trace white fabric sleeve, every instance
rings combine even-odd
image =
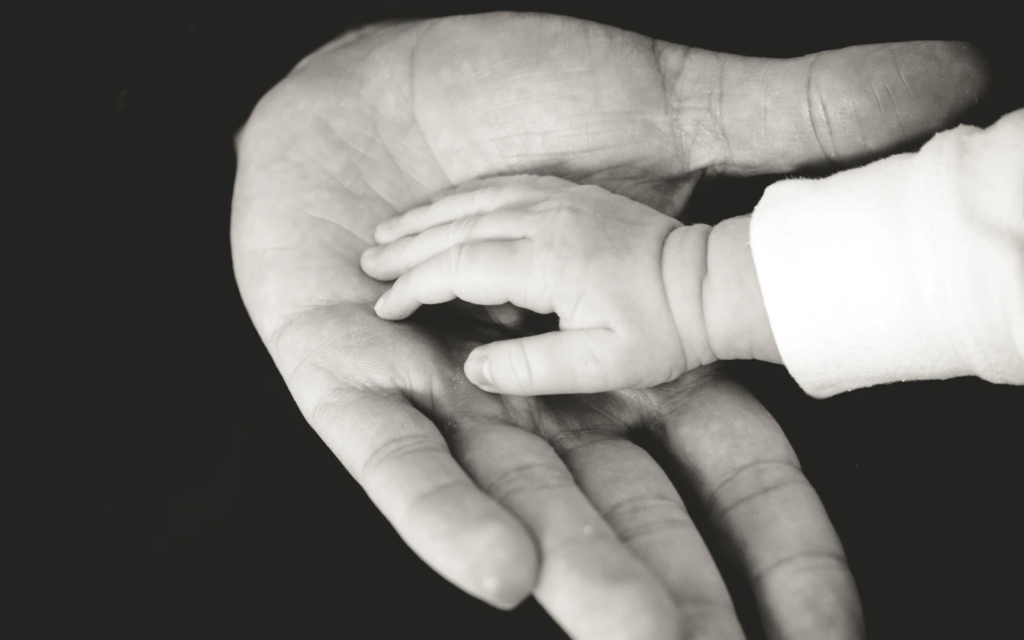
[[[897,155],[819,180],[795,179],[771,184],[755,209],[750,228],[751,249],[770,324],[785,366],[808,395],[823,397],[880,383],[974,375],[996,383],[1024,384],[1024,109],[1008,114],[986,130],[964,125],[936,135],[917,153]]]

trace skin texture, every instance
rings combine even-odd
[[[859,600],[836,534],[782,432],[762,406],[718,368],[705,366],[656,389],[583,396],[520,398],[487,394],[466,381],[461,366],[470,349],[516,332],[463,309],[439,307],[415,322],[393,323],[379,319],[371,307],[387,286],[365,275],[358,264],[377,224],[473,178],[539,172],[604,187],[666,213],[678,211],[704,173],[790,172],[812,164],[853,162],[881,154],[898,142],[944,127],[977,98],[986,75],[977,53],[959,44],[923,43],[862,47],[784,61],[738,58],[659,42],[604,26],[551,16],[493,14],[376,27],[347,35],[310,56],[260,102],[241,134],[232,221],[232,249],[237,282],[251,317],[306,418],[416,553],[452,583],[497,606],[512,607],[531,593],[573,638],[740,638],[742,633],[720,574],[689,512],[704,513],[709,537],[751,585],[769,638],[855,638],[863,636]],[[641,431],[660,452],[666,468],[630,439]],[[684,505],[666,472],[688,487],[692,500]]]
[[[460,300],[480,305],[510,304],[540,314],[558,314],[559,330],[485,345],[472,350],[464,368],[468,380],[485,391],[514,395],[589,393],[655,387],[694,369],[737,354],[770,354],[779,361],[757,280],[749,243],[749,215],[724,223],[712,231],[707,225],[686,226],[648,207],[595,186],[583,186],[553,177],[513,176],[483,180],[380,224],[373,234],[378,244],[361,254],[362,269],[374,279],[396,282],[374,305],[379,318],[405,320],[422,305]]]

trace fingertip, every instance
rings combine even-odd
[[[477,574],[473,580],[473,587],[470,591],[473,595],[499,609],[508,611],[515,608],[530,596],[537,582],[539,573],[539,559],[534,543],[521,531],[503,526],[496,527],[490,535],[480,536],[481,546],[478,557]]]
[[[518,607],[532,592],[532,586],[536,581],[535,577],[511,582],[489,575],[483,577],[481,581],[482,587],[478,598],[496,608],[505,611],[509,611]],[[524,566],[520,562],[511,570],[521,572]]]
[[[521,522],[498,504],[478,493],[458,495],[455,499],[432,505],[430,510],[416,514],[417,521],[406,522],[406,530],[412,537],[407,540],[424,561],[447,580],[471,596],[502,610],[513,609],[532,593],[538,580],[540,557],[534,541]]]
[[[969,105],[974,105],[984,99],[990,90],[993,73],[992,64],[988,56],[981,47],[966,41],[947,42],[950,56],[955,62],[948,71],[955,75],[955,84],[962,96],[962,100]]]
[[[420,225],[423,214],[429,209],[429,205],[412,208],[403,213],[383,221],[374,228],[374,241],[378,244],[386,244],[404,237],[412,232],[416,232]]]
[[[378,317],[385,319],[395,319],[388,316],[387,302],[392,290],[389,289],[379,297],[373,308]]]
[[[459,510],[457,514],[450,511],[438,514],[445,519],[433,533],[443,533],[443,538],[433,540],[433,553],[424,557],[432,567],[465,592],[499,609],[508,610],[515,608],[532,593],[538,580],[540,565],[540,557],[535,543],[520,521],[493,502],[486,502],[451,504],[450,508]]]
[[[628,638],[639,640],[674,640],[682,637],[693,638],[688,632],[684,637],[678,606],[662,583],[624,546],[614,538],[606,544],[578,545],[544,557],[545,579],[537,590],[537,598],[571,638]]]
[[[374,229],[373,238],[375,243],[378,245],[389,243],[395,239],[395,230],[400,216],[387,220],[377,225]]]
[[[481,555],[478,572],[475,582],[478,588],[474,594],[481,600],[495,607],[507,611],[518,606],[534,591],[540,571],[540,559],[535,546],[521,531],[503,526],[495,529],[495,535],[482,537],[485,547],[480,551]]]
[[[764,623],[777,637],[807,638],[834,638],[838,640],[862,640],[865,636],[865,623],[857,587],[845,561],[823,558],[805,557],[793,562],[791,567],[765,577],[757,587],[757,596],[764,604]]]
[[[373,274],[373,262],[380,252],[380,248],[377,246],[371,246],[364,250],[360,255],[360,260],[359,260],[361,269],[368,275],[375,277]]]
[[[921,133],[928,133],[957,119],[965,112],[979,102],[988,91],[992,74],[990,64],[982,48],[965,41],[919,41],[891,45],[890,55],[897,63],[895,70],[883,69],[886,73],[880,77],[889,77],[894,88],[894,107],[898,109],[900,117],[911,119],[909,126],[922,129]],[[897,90],[901,85],[907,88],[905,95]]]
[[[487,352],[481,348],[473,350],[468,358],[464,366],[464,372],[467,377],[473,384],[486,391],[496,393],[497,389],[494,385],[491,369],[491,362]]]

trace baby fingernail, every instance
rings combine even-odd
[[[394,228],[398,218],[391,218],[377,225],[374,231],[374,238],[376,242],[381,243],[386,241],[389,234],[388,232]]]
[[[360,259],[365,263],[366,260],[371,260],[377,257],[381,250],[380,246],[375,246],[365,249]]]
[[[381,310],[384,306],[391,292],[390,289],[381,296],[375,304],[374,309],[378,316],[383,316]]]
[[[485,354],[477,352],[472,354],[467,362],[466,369],[467,376],[477,385],[483,387],[488,387],[492,386],[493,382],[491,378],[489,361]]]

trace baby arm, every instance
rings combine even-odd
[[[896,155],[819,180],[797,179],[779,181],[768,188],[753,213],[750,239],[759,282],[777,346],[790,374],[810,396],[826,397],[852,389],[905,380],[940,379],[970,375],[999,383],[1024,384],[1024,109],[1007,114],[987,129],[963,126],[937,134],[917,152]]]
[[[749,217],[733,219],[711,228],[706,225],[686,226],[643,205],[593,186],[582,186],[553,177],[519,176],[478,181],[379,226],[374,237],[379,244],[363,253],[362,266],[369,275],[381,280],[397,279],[375,306],[380,317],[395,320],[407,317],[421,305],[459,299],[482,305],[512,304],[539,313],[557,313],[560,331],[480,346],[469,357],[464,370],[470,380],[485,390],[520,395],[597,392],[618,389],[648,387],[667,382],[698,366],[720,359],[751,358],[780,362],[761,299],[749,245]]]
[[[460,298],[477,304],[511,303],[536,312],[559,314],[561,332],[485,345],[473,352],[466,365],[468,379],[488,390],[525,395],[597,391],[653,386],[713,360],[744,358],[783,362],[803,389],[817,398],[883,382],[975,375],[991,381],[1024,384],[1024,112],[1010,113],[985,131],[965,126],[937,135],[917,153],[897,155],[819,180],[784,180],[769,188],[751,216],[735,218],[714,226],[684,226],[644,206],[594,187],[582,187],[556,178],[525,176],[478,181],[383,225],[377,231],[378,246],[365,252],[362,266],[373,277],[399,280],[377,304],[378,315],[393,319],[405,318],[420,305]]]

